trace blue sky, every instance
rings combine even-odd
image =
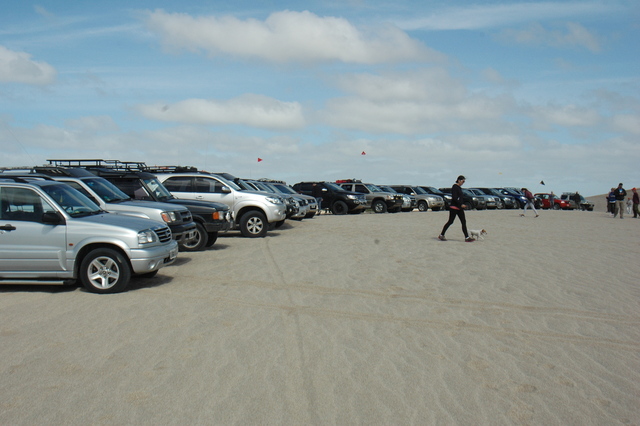
[[[629,188],[640,184],[640,80],[639,76],[640,2],[633,0],[559,1],[315,1],[307,2],[203,1],[17,2],[3,0],[0,29],[0,167],[42,164],[51,158],[96,158],[140,161],[157,165],[191,165],[211,171],[226,171],[242,177],[283,179],[289,182],[358,178],[371,183],[450,186],[459,173],[467,176],[467,186],[525,186],[537,191],[579,191],[586,195],[602,194],[621,181]]]

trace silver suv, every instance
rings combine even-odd
[[[415,196],[417,204],[418,210],[422,212],[428,211],[430,209],[433,211],[438,211],[445,208],[445,204],[444,197],[434,194],[428,192],[424,189],[418,186],[404,185],[390,185],[392,188],[401,193]]]
[[[219,202],[225,204],[233,211],[235,223],[244,237],[264,237],[271,226],[281,225],[286,218],[286,209],[282,198],[274,194],[268,194],[260,192],[243,190],[233,182],[217,174],[196,171],[190,172],[170,172],[168,167],[149,169],[176,198]]]
[[[99,293],[112,293],[126,289],[132,275],[147,277],[154,276],[161,267],[173,263],[178,253],[178,243],[172,239],[170,230],[165,224],[151,220],[107,213],[78,191],[65,184],[47,179],[0,176],[0,266],[0,284],[62,284],[79,280],[89,291]]]
[[[85,195],[103,210],[112,213],[150,219],[167,224],[171,230],[173,238],[177,241],[181,250],[192,251],[196,244],[196,225],[189,210],[185,207],[180,205],[148,201],[133,200],[109,181],[92,173],[80,168],[70,168],[46,166],[37,166],[33,168],[20,168],[2,169],[0,176],[19,174],[26,177],[31,172],[49,176],[54,180],[68,184]]]

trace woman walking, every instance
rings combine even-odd
[[[452,224],[457,216],[460,220],[462,226],[462,230],[465,237],[465,242],[471,242],[475,241],[473,238],[469,237],[464,210],[466,207],[463,200],[463,194],[461,186],[466,180],[465,176],[459,175],[452,187],[451,193],[452,199],[449,212],[449,220],[444,226],[441,233],[438,237],[441,241],[446,241],[445,234],[450,225]]]
[[[526,188],[522,188],[521,191],[525,197],[526,198],[526,202],[523,207],[523,213],[519,215],[524,218],[527,208],[528,207],[532,207],[531,208],[535,214],[535,218],[539,216],[535,208],[534,197],[532,193]]]

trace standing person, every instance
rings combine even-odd
[[[607,197],[608,205],[608,211],[611,215],[615,215],[616,207],[616,201],[615,188],[611,188],[611,190],[608,195]]]
[[[553,191],[551,191],[549,198],[549,200],[550,204],[549,209],[554,209],[555,207],[555,195]]]
[[[576,191],[572,198],[576,204],[576,209],[578,210],[582,210],[581,203],[581,197],[578,192],[579,191]]]
[[[316,197],[317,205],[317,214],[320,215],[322,210],[322,189],[320,185],[316,183],[314,183],[312,189],[312,195],[315,199]]]
[[[463,193],[461,187],[467,179],[462,175],[460,175],[452,186],[451,193],[452,198],[449,213],[449,220],[444,226],[438,238],[442,241],[446,241],[445,234],[450,225],[454,222],[456,215],[460,220],[463,233],[465,237],[465,242],[473,242],[475,240],[469,236],[466,224],[465,214],[464,210],[466,207],[463,200]]]
[[[524,217],[526,212],[527,207],[531,207],[535,214],[535,218],[539,216],[535,208],[534,201],[534,197],[532,193],[526,188],[522,188],[521,191],[524,195],[527,201],[523,207],[523,213],[519,216]]]
[[[625,207],[625,198],[627,194],[626,190],[623,187],[623,183],[619,183],[618,187],[614,191],[616,198],[616,210],[614,213],[614,219],[619,212],[619,214],[621,219],[623,219],[623,215]]]
[[[632,190],[633,194],[632,199],[633,206],[632,207],[634,216],[632,217],[637,218],[640,216],[639,207],[640,201],[640,197],[637,192],[635,186]]]

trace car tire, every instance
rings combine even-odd
[[[426,201],[419,201],[417,206],[419,211],[421,212],[425,212],[429,209],[428,204]]]
[[[204,249],[207,243],[208,239],[208,235],[205,229],[200,223],[196,223],[196,230],[194,239],[183,241],[180,246],[183,250],[188,252],[199,251]]]
[[[340,200],[335,202],[332,206],[332,213],[336,215],[344,215],[348,213],[348,207],[346,203]]]
[[[559,204],[554,204],[554,205],[553,209],[556,210],[560,210],[560,208],[561,208]]]
[[[240,229],[241,233],[244,237],[253,238],[257,238],[266,236],[268,229],[268,224],[265,216],[262,212],[256,211],[250,211],[242,216],[240,220]]]
[[[206,242],[206,247],[210,247],[214,245],[218,238],[218,233],[219,232],[216,231],[208,233],[207,244]]]
[[[380,200],[374,200],[372,204],[372,209],[374,213],[386,213],[388,209],[386,204],[384,201]]]
[[[105,248],[99,248],[91,251],[85,256],[81,263],[79,273],[81,282],[88,291],[96,293],[116,293],[124,290],[130,281],[131,275],[131,269],[128,262],[123,255],[113,249]]]

